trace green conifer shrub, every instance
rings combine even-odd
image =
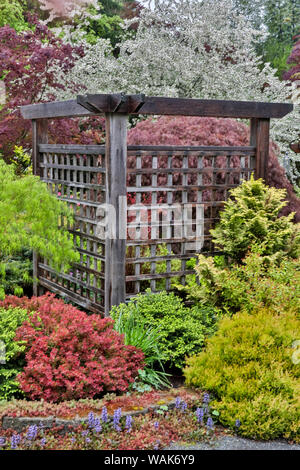
[[[184,373],[187,385],[203,389],[212,394],[211,407],[219,412],[219,422],[235,430],[236,419],[240,421],[239,433],[245,437],[259,439],[274,439],[282,437],[300,442],[300,318],[293,312],[275,315],[273,310],[261,309],[251,315],[244,313],[239,313],[231,318],[225,316],[219,323],[218,332],[207,341],[206,349],[198,355],[188,359]]]
[[[220,216],[220,221],[216,227],[211,232],[215,245],[220,248],[234,262],[240,262],[245,256],[249,249],[254,243],[258,243],[263,247],[262,254],[267,256],[277,253],[281,253],[293,257],[299,256],[300,252],[300,224],[293,224],[294,212],[286,216],[278,217],[279,211],[288,204],[284,199],[287,192],[283,189],[278,189],[265,185],[261,179],[255,181],[252,176],[249,181],[245,181],[239,186],[231,190],[229,200],[225,202],[225,207]]]

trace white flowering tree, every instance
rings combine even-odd
[[[97,44],[92,46],[87,44],[85,57],[78,61],[71,74],[77,83],[84,83],[89,93],[111,92],[122,91],[128,93],[142,92],[147,95],[217,99],[281,102],[289,101],[292,91],[291,87],[277,78],[274,71],[268,63],[264,65],[255,52],[255,45],[263,33],[254,29],[243,15],[239,14],[231,0],[155,0],[155,7],[142,12],[136,36],[127,38],[119,46],[121,51],[117,59],[113,56],[108,42],[100,39]],[[271,138],[279,145],[281,157],[288,155],[290,159],[294,158],[288,144],[297,139],[300,126],[299,105],[293,112],[282,119],[273,121],[271,127]]]

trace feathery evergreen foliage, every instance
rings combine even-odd
[[[266,256],[281,253],[293,257],[298,257],[300,249],[300,224],[293,224],[294,212],[286,216],[278,217],[279,212],[287,203],[284,199],[286,194],[285,190],[266,186],[261,179],[255,181],[253,177],[248,181],[244,181],[239,187],[235,188],[230,191],[231,198],[225,203],[225,208],[220,217],[220,221],[216,228],[211,230],[213,237],[213,242],[225,252],[233,261],[241,262],[253,243],[259,243],[261,247],[261,254]]]

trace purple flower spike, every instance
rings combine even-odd
[[[131,430],[132,426],[132,424],[133,420],[131,415],[128,415],[126,418],[125,428],[129,431],[128,432]]]
[[[176,397],[175,404],[175,408],[178,409],[180,408],[181,400],[181,398],[180,397]]]
[[[203,403],[208,404],[210,400],[210,395],[208,393],[204,393],[203,399]]]
[[[108,415],[107,408],[104,406],[102,410],[102,414],[101,418],[104,423],[106,423],[108,420]]]
[[[102,426],[101,426],[99,418],[95,418],[94,423],[94,430],[97,434],[98,433],[102,431]]]
[[[154,424],[155,429],[157,430],[159,427],[159,422],[157,421],[155,421]]]
[[[26,436],[26,439],[29,440],[35,440],[37,436],[38,432],[38,430],[37,425],[31,425],[33,426],[29,426]]]
[[[93,428],[94,426],[95,421],[95,417],[93,412],[90,412],[88,415],[88,426],[89,428]]]
[[[0,437],[0,447],[4,447],[6,442],[6,439],[4,437]]]
[[[236,428],[239,428],[241,426],[241,422],[238,418],[235,423]]]
[[[196,415],[198,423],[203,423],[204,413],[204,412],[203,408],[197,408],[196,411]]]
[[[42,448],[44,448],[46,444],[46,439],[44,436],[41,440],[41,443],[40,444]]]
[[[209,417],[207,421],[207,428],[209,429],[213,429],[214,425],[214,423],[211,417]]]
[[[11,438],[11,449],[17,449],[18,446],[21,440],[21,436],[18,434],[14,434]]]
[[[113,420],[113,425],[115,430],[120,431],[121,429],[119,425],[119,424],[121,417],[122,411],[121,413],[121,408],[118,408],[118,409],[114,411]]]
[[[187,408],[187,403],[184,401],[182,401],[181,405],[181,409],[184,413]]]

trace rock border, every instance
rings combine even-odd
[[[88,417],[79,418],[78,414],[75,418],[67,419],[58,418],[53,416],[43,417],[20,417],[2,416],[1,428],[7,430],[12,429],[20,433],[30,426],[36,425],[44,429],[50,429],[54,427],[62,427],[60,433],[64,434],[70,430],[75,428],[83,424],[88,424]],[[126,411],[121,413],[123,418],[129,415],[134,416],[144,415],[151,411],[158,411],[162,406],[166,406],[170,409],[174,409],[175,405],[175,400],[163,404],[151,405],[141,410]],[[112,422],[114,417],[110,414],[108,417],[108,422]],[[101,415],[94,413],[95,418],[101,418]]]

